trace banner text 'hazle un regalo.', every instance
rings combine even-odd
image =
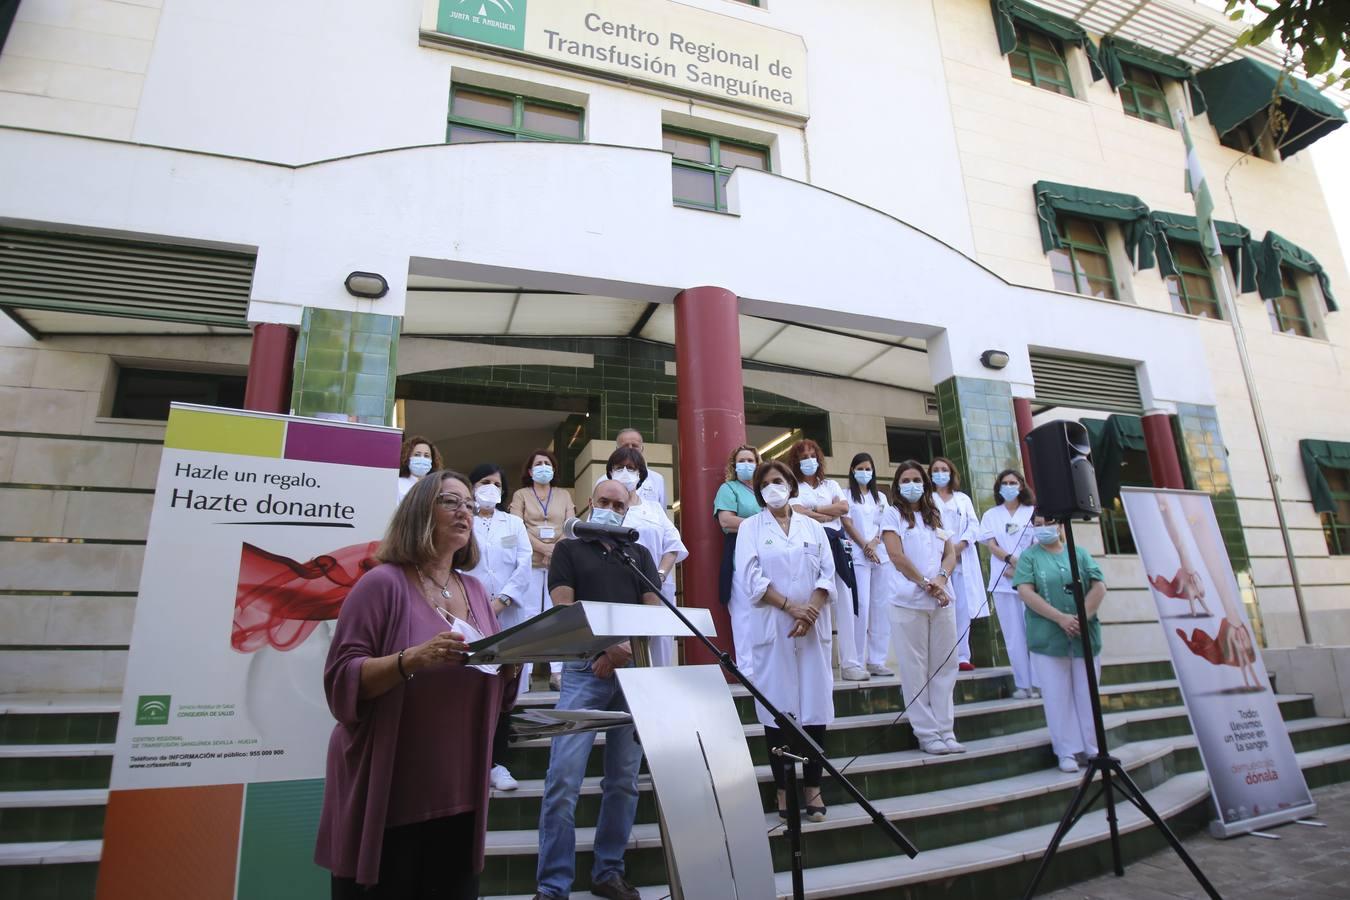
[[[800,36],[665,0],[439,0],[434,27],[436,33],[518,51],[527,55],[757,107],[806,118],[806,49]]]

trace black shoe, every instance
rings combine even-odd
[[[1084,751],[1076,752],[1073,757],[1079,767],[1083,769],[1087,768],[1090,758],[1088,754]]]
[[[642,900],[639,892],[624,880],[622,876],[614,875],[604,880],[593,884],[591,890],[591,894],[613,900]]]

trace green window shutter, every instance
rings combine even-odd
[[[1331,488],[1321,470],[1323,468],[1337,469],[1350,471],[1350,443],[1324,440],[1304,439],[1298,443],[1314,510],[1319,513],[1335,513],[1336,505]]]
[[[1020,24],[1068,43],[1080,46],[1088,57],[1094,81],[1101,79],[1104,75],[1097,48],[1084,29],[1073,20],[1046,10],[1024,0],[990,0],[1000,51],[1004,57],[1013,51],[1017,44],[1015,25]]]
[[[1112,505],[1120,493],[1121,481],[1121,468],[1125,460],[1124,451],[1129,450],[1148,452],[1140,416],[1124,414],[1113,414],[1104,420],[1084,419],[1080,421],[1088,431],[1093,465],[1099,489],[1099,498],[1103,508]]]
[[[1278,298],[1285,293],[1281,283],[1280,266],[1285,265],[1317,277],[1327,310],[1332,313],[1339,309],[1332,293],[1329,276],[1321,264],[1312,254],[1275,233],[1268,231],[1263,241],[1255,250],[1260,296],[1266,299]]]
[[[1272,97],[1279,96],[1277,102],[1288,123],[1276,141],[1281,157],[1291,156],[1346,123],[1346,114],[1308,82],[1252,59],[1245,58],[1199,72],[1197,82],[1207,104],[1210,121],[1221,136],[1245,123],[1272,105]]]
[[[1132,195],[1043,181],[1033,185],[1043,249],[1047,253],[1061,246],[1057,218],[1060,213],[1120,223],[1131,262],[1141,271],[1153,267],[1155,238],[1149,219],[1149,209],[1140,198]]]
[[[0,228],[0,307],[61,312],[227,327],[246,328],[248,304],[255,262],[254,254],[72,234]]]
[[[1174,263],[1169,241],[1180,241],[1201,244],[1197,217],[1155,211],[1150,214],[1150,221],[1155,237],[1155,248],[1160,273],[1163,278],[1179,274]],[[1238,224],[1215,219],[1214,222],[1220,245],[1237,250],[1240,273],[1240,287],[1242,294],[1257,290],[1257,267],[1250,230]]]
[[[1125,82],[1124,64],[1132,65],[1184,83],[1190,88],[1193,112],[1198,115],[1206,111],[1203,94],[1196,89],[1194,80],[1195,72],[1191,65],[1178,58],[1113,35],[1102,38],[1099,48],[1099,59],[1106,78],[1113,90],[1119,89]]]
[[[1143,408],[1136,369],[1133,365],[1096,360],[1056,356],[1044,353],[1032,352],[1030,358],[1035,387],[1035,399],[1039,402],[1057,405],[1141,415]]]

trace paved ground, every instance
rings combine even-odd
[[[1280,841],[1248,836],[1219,841],[1198,833],[1183,842],[1188,851],[1225,900],[1322,900],[1326,898],[1350,898],[1350,784],[1341,784],[1313,791],[1325,829],[1292,824],[1270,830]],[[1203,898],[1207,896],[1170,848],[1127,866],[1124,878],[1108,875],[1045,895],[1043,900],[1174,900],[1178,898]]]

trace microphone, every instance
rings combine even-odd
[[[638,530],[633,528],[600,524],[584,521],[576,517],[566,519],[562,531],[564,539],[577,539],[593,541],[604,539],[620,542],[634,543],[638,541],[639,535]]]

